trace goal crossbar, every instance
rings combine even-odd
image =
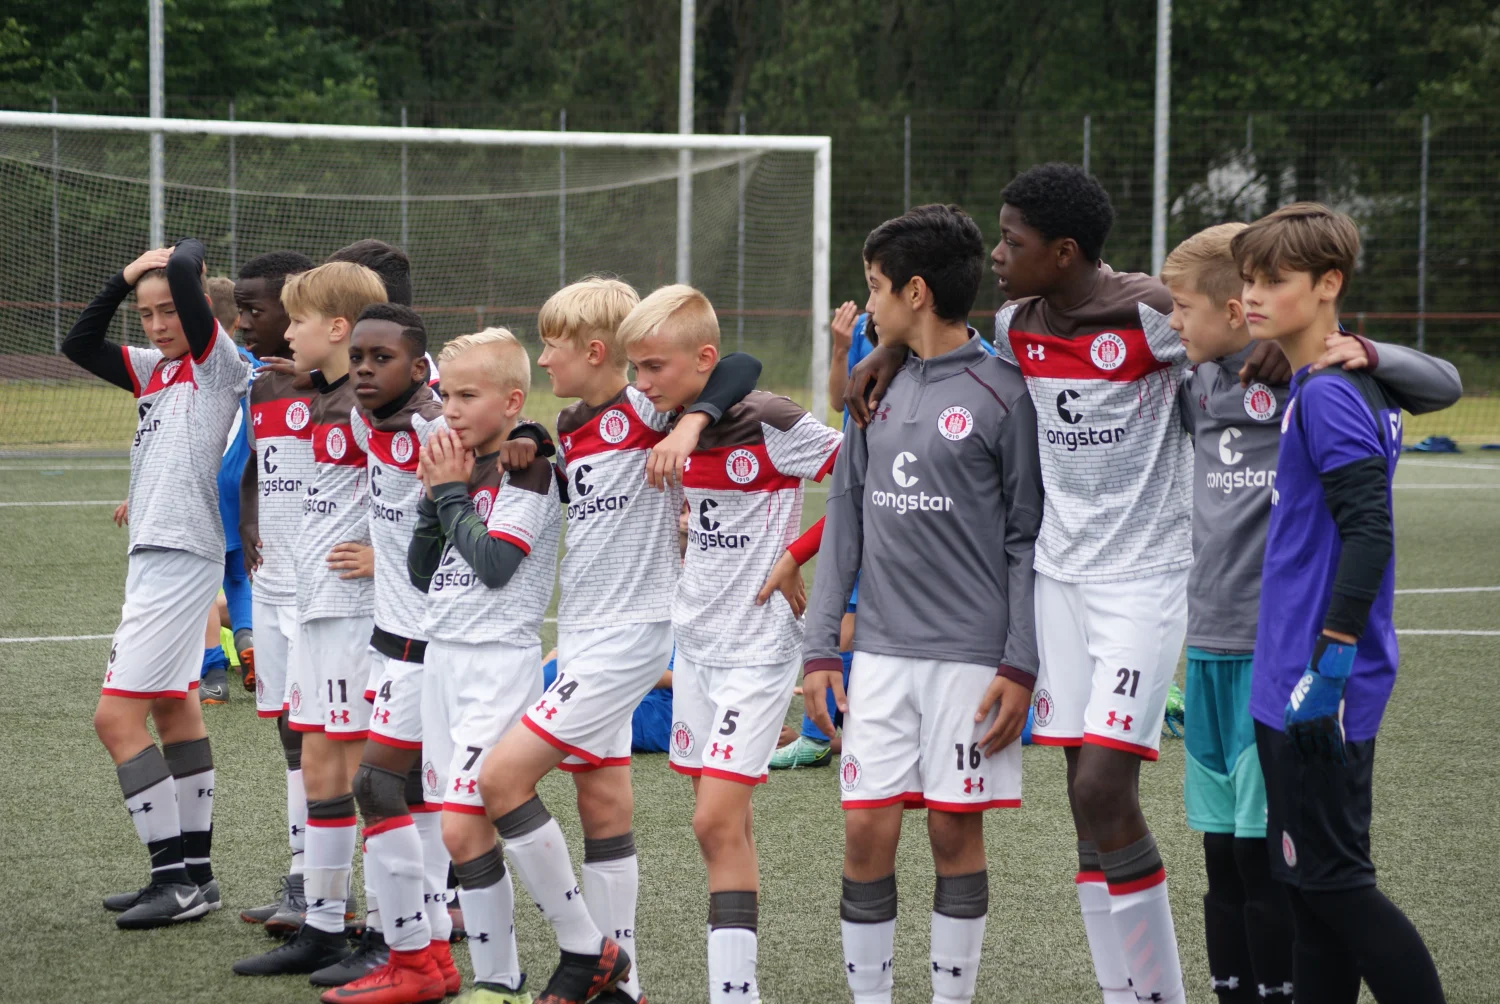
[[[0,127],[75,131],[234,136],[411,144],[687,151],[774,151],[807,153],[813,156],[811,344],[810,391],[813,416],[826,421],[828,403],[826,394],[829,359],[829,257],[831,238],[831,138],[826,136],[792,136],[632,133],[372,126],[93,115],[0,110]]]

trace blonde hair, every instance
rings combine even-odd
[[[473,350],[484,350],[488,363],[486,367],[491,378],[502,390],[519,389],[525,394],[529,394],[531,382],[531,363],[527,352],[512,332],[502,327],[490,327],[478,332],[459,336],[448,342],[441,351],[438,360],[440,370],[461,356]]]
[[[1185,288],[1208,296],[1215,307],[1222,307],[1231,299],[1239,299],[1243,290],[1243,281],[1238,264],[1230,250],[1232,239],[1248,226],[1238,221],[1210,227],[1184,240],[1164,260],[1159,278],[1170,288]]]
[[[1358,228],[1350,217],[1319,203],[1300,202],[1284,206],[1251,224],[1234,237],[1231,248],[1243,279],[1249,279],[1258,273],[1274,275],[1282,271],[1308,272],[1315,284],[1327,272],[1338,269],[1343,277],[1338,302],[1342,301],[1349,288],[1361,244]]]
[[[325,318],[343,317],[353,324],[363,309],[371,303],[385,303],[388,299],[384,284],[376,273],[362,265],[346,262],[330,262],[305,272],[286,276],[281,293],[281,301],[289,314],[315,313]]]
[[[206,291],[210,299],[212,312],[225,331],[232,333],[237,325],[238,311],[234,301],[235,283],[231,278],[217,276],[208,279],[206,283]]]
[[[617,278],[596,275],[587,277],[556,292],[545,302],[538,316],[538,330],[541,338],[550,341],[567,342],[581,348],[594,339],[603,342],[607,351],[607,360],[612,366],[623,367],[627,361],[615,335],[622,323],[639,302],[639,295],[631,285]]]
[[[622,348],[628,349],[661,332],[662,327],[669,325],[667,332],[674,342],[683,347],[692,348],[708,345],[718,348],[720,341],[719,325],[713,306],[703,293],[688,285],[674,284],[659,288],[640,301],[620,325],[616,337]]]

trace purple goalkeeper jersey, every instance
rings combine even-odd
[[[1329,510],[1320,476],[1371,456],[1385,458],[1387,474],[1384,504],[1390,511],[1390,487],[1401,446],[1401,413],[1366,374],[1333,374],[1311,377],[1305,368],[1294,376],[1282,420],[1277,470],[1265,550],[1250,707],[1254,719],[1280,731],[1289,695],[1309,663],[1316,638],[1323,628],[1342,551],[1340,533]],[[1367,627],[1358,642],[1353,671],[1345,689],[1344,725],[1348,741],[1374,738],[1395,681],[1399,656],[1393,620],[1394,551],[1369,612]]]

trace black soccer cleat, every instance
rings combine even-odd
[[[262,954],[239,960],[231,966],[235,974],[269,976],[292,974],[310,974],[340,962],[351,953],[343,933],[328,933],[304,924],[292,938]]]
[[[535,1004],[584,1004],[616,989],[620,983],[629,977],[632,966],[632,959],[614,940],[605,936],[600,954],[590,955],[561,951],[559,964]]]
[[[154,884],[142,891],[135,903],[116,917],[116,926],[122,929],[149,929],[199,919],[210,911],[210,907],[199,887],[190,882]]]
[[[366,925],[353,952],[337,963],[317,970],[310,975],[309,982],[313,985],[323,987],[339,987],[361,978],[389,961],[389,951],[382,933]]]
[[[114,912],[125,912],[135,905],[151,888],[150,882],[137,890],[109,895],[103,899],[103,905],[105,909]]]
[[[199,695],[202,704],[209,705],[226,704],[229,699],[229,692],[227,670],[223,668],[213,668],[203,675],[200,682]]]

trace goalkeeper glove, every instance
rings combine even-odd
[[[1356,651],[1356,644],[1340,642],[1320,633],[1307,669],[1292,691],[1284,713],[1285,732],[1304,756],[1319,755],[1344,764],[1343,694],[1345,685],[1351,673]]]

